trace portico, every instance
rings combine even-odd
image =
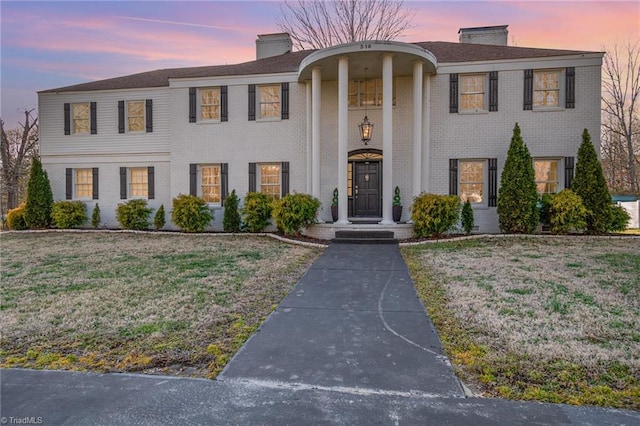
[[[394,173],[394,161],[398,164],[398,155],[394,155],[394,136],[400,133],[394,127],[394,79],[401,77],[412,77],[412,116],[410,129],[402,128],[402,135],[409,134],[411,139],[411,151],[402,153],[401,163],[411,168],[411,178],[405,187],[410,187],[412,192],[404,194],[406,200],[420,193],[424,185],[425,174],[422,157],[429,152],[429,136],[430,110],[425,107],[430,97],[429,75],[436,74],[437,61],[432,53],[414,44],[382,41],[367,41],[342,45],[316,51],[308,56],[301,62],[298,73],[298,80],[307,84],[307,130],[307,190],[314,196],[321,199],[326,186],[338,188],[339,199],[337,226],[349,225],[349,201],[355,206],[360,190],[354,183],[353,167],[349,168],[349,153],[354,151],[354,144],[366,148],[357,139],[357,124],[353,120],[361,120],[371,109],[379,120],[375,125],[372,145],[381,155],[381,181],[379,197],[381,205],[381,225],[392,226],[392,199],[397,177]],[[321,163],[324,158],[335,158],[335,162]],[[337,128],[327,126],[326,121],[336,122]],[[336,150],[328,156],[323,150]],[[332,110],[326,111],[328,105]]]

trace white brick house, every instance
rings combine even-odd
[[[412,197],[422,192],[457,194],[472,201],[479,232],[499,232],[495,205],[499,181],[514,125],[518,122],[535,163],[539,191],[554,192],[571,185],[574,161],[584,128],[588,129],[595,145],[599,149],[601,53],[506,46],[507,26],[460,29],[461,43],[439,42],[406,43],[371,41],[347,44],[314,51],[291,52],[287,34],[258,36],[256,60],[243,64],[159,70],[39,92],[41,160],[49,175],[55,200],[69,199],[86,201],[89,213],[99,202],[103,224],[116,228],[115,209],[119,203],[131,198],[146,198],[155,210],[162,204],[170,211],[172,198],[181,193],[193,193],[206,199],[217,214],[209,229],[221,230],[225,196],[234,189],[241,198],[249,191],[263,191],[279,196],[292,191],[312,194],[323,202],[319,220],[331,222],[330,204],[334,187],[339,189],[339,218],[335,225],[318,226],[314,234],[329,238],[334,229],[364,220],[399,231],[408,227],[392,223],[393,188],[400,187],[404,209],[402,221],[409,220]],[[366,145],[362,142],[358,126],[366,115],[374,125],[373,135]]]

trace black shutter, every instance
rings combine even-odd
[[[523,110],[533,110],[533,69],[528,69],[524,71],[524,92]]]
[[[489,166],[488,169],[488,207],[497,207],[497,184],[498,180],[497,175],[497,158],[490,158],[488,161]]]
[[[197,107],[196,90],[198,90],[194,87],[190,87],[189,90],[189,122],[191,123],[195,123],[196,121],[196,111]]]
[[[222,163],[221,166],[221,205],[224,206],[224,203],[226,198],[228,194],[228,163]]]
[[[73,169],[69,168],[66,168],[66,198],[67,200],[71,200],[73,196]]]
[[[227,122],[228,120],[228,86],[221,86],[220,90],[221,115],[220,120],[222,122]]]
[[[123,101],[118,101],[118,133],[125,133],[125,102]]]
[[[97,168],[93,168],[92,171],[92,199],[96,199],[95,200],[99,199],[99,169]]]
[[[289,162],[282,162],[281,165],[281,177],[282,181],[281,184],[281,188],[282,196],[288,195],[290,190],[289,179],[290,181],[289,176],[290,176],[289,171]]]
[[[189,191],[190,195],[195,196],[197,196],[197,164],[190,164],[189,167]]]
[[[575,67],[567,67],[566,70],[566,83],[565,87],[566,91],[565,96],[565,107],[568,109],[575,108]]]
[[[564,188],[567,189],[571,189],[574,176],[574,157],[565,157],[565,181]]]
[[[249,177],[248,188],[248,192],[256,192],[256,163],[249,163]]]
[[[149,165],[148,170],[148,194],[147,198],[150,199],[155,199],[155,186],[154,167]]]
[[[449,159],[449,195],[458,195],[458,159]]]
[[[284,82],[286,83],[282,83],[281,90],[281,119],[289,119],[289,82]]]
[[[493,71],[489,73],[489,111],[493,112],[498,111],[498,71]]]
[[[458,113],[458,74],[453,72],[450,76],[450,113]]]
[[[127,168],[125,167],[120,167],[120,198],[123,199],[127,199]]]
[[[256,85],[251,83],[248,87],[248,121],[256,121]]]
[[[91,134],[97,134],[97,106],[96,102],[91,102],[90,105],[90,130]]]
[[[70,135],[71,133],[71,124],[70,107],[70,103],[64,103],[64,135]]]
[[[146,132],[153,132],[153,114],[152,99],[147,99],[146,102]]]

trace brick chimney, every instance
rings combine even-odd
[[[508,46],[508,31],[507,29],[508,25],[503,25],[501,26],[490,26],[484,27],[462,28],[459,29],[459,43],[467,43],[482,44]]]
[[[257,36],[256,45],[256,59],[261,59],[279,55],[291,52],[292,46],[292,42],[289,33],[276,33],[274,34],[265,34]]]

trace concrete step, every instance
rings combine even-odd
[[[332,241],[336,243],[357,244],[394,244],[398,242],[394,237],[394,231],[357,230],[337,230],[335,233],[335,237]]]

